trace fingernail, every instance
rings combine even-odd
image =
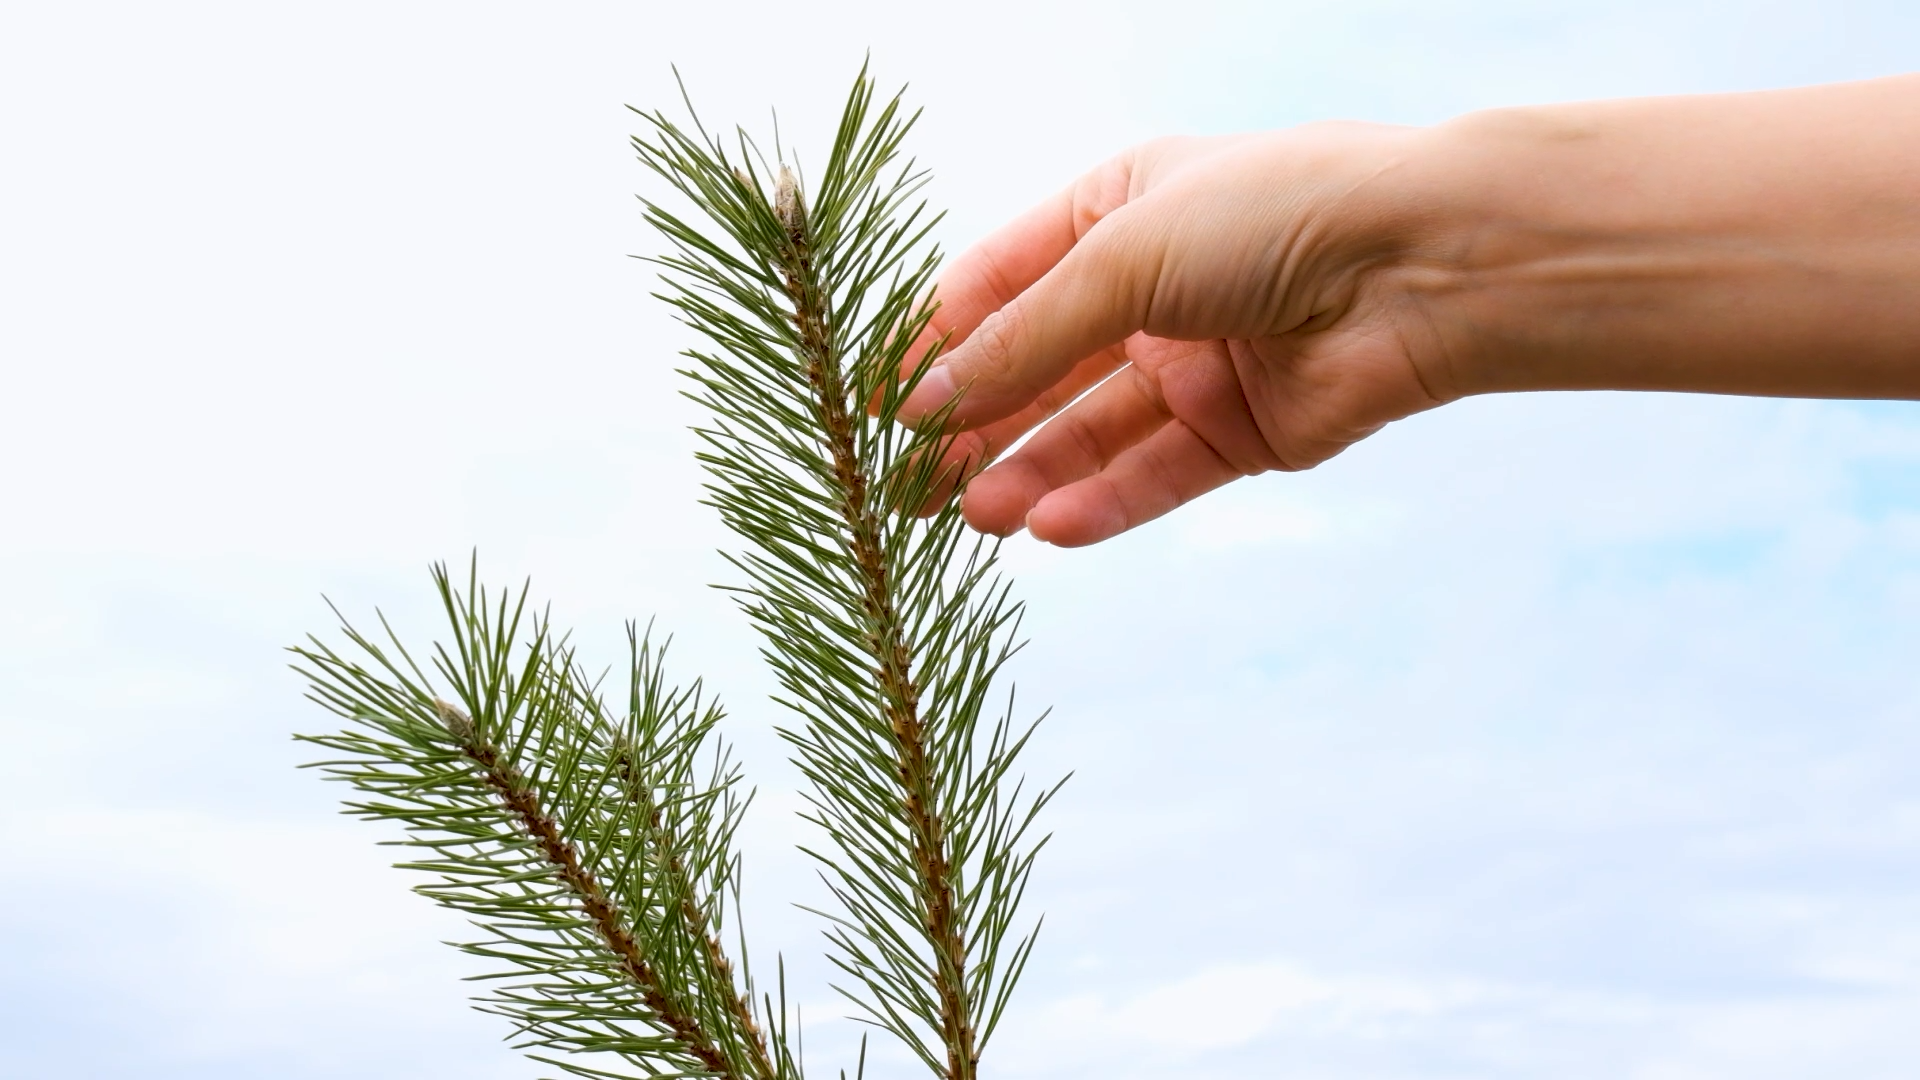
[[[902,411],[912,416],[923,416],[936,411],[945,406],[954,396],[956,385],[953,375],[946,365],[938,365],[923,376],[904,404]]]

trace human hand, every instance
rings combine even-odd
[[[943,408],[959,390],[950,463],[978,469],[961,506],[973,527],[1076,547],[1113,536],[1243,475],[1310,468],[1394,420],[1469,394],[1535,390],[1634,389],[1787,396],[1920,399],[1920,114],[1920,74],[1792,90],[1491,110],[1422,130],[1339,123],[1227,138],[1158,140],[1122,154],[961,256],[939,282],[939,308],[916,356],[947,333],[953,346],[905,403],[909,420]],[[1030,430],[1034,435],[1004,460],[989,464]]]
[[[1038,425],[1030,441],[971,480],[962,511],[973,528],[1003,536],[1026,526],[1037,539],[1069,547],[1094,543],[1135,527],[1229,481],[1265,471],[1309,469],[1389,422],[1441,403],[1449,392],[1422,374],[1437,347],[1423,314],[1414,259],[1421,224],[1382,192],[1425,134],[1418,129],[1322,123],[1274,134],[1157,140],[1121,154],[973,248],[950,266],[935,292],[940,305],[915,355],[946,334],[954,344],[906,404],[909,417],[940,409],[965,387],[951,422],[960,429],[947,460],[960,469],[979,469]]]

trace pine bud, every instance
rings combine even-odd
[[[474,728],[470,717],[455,705],[441,699],[435,698],[434,705],[442,723],[455,738],[463,743],[470,742],[474,734]]]
[[[798,240],[804,236],[805,216],[804,203],[795,177],[786,165],[782,164],[779,169],[773,205],[776,217],[792,238]]]

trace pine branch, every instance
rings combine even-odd
[[[861,985],[842,992],[946,1080],[970,1080],[1033,944],[1033,933],[1007,940],[1040,841],[1027,843],[1026,831],[1058,785],[1025,800],[1007,777],[1032,728],[1014,730],[1011,710],[980,726],[994,676],[1013,651],[1020,608],[995,570],[995,546],[965,539],[954,500],[919,518],[946,486],[939,419],[913,430],[900,425],[900,407],[918,381],[906,352],[932,316],[926,298],[939,255],[923,242],[935,221],[914,198],[925,176],[896,158],[915,116],[903,114],[899,97],[877,107],[864,70],[850,96],[811,207],[786,161],[770,166],[743,133],[732,150],[698,126],[691,135],[660,114],[643,114],[653,130],[634,147],[716,230],[711,236],[651,200],[647,216],[668,240],[665,299],[717,349],[691,352],[695,396],[714,416],[702,435],[710,501],[751,549],[730,557],[747,579],[738,598],[768,640],[766,654],[801,725],[783,730],[812,786],[813,817],[837,850],[816,855],[842,910],[829,918],[836,963]]]
[[[347,732],[301,738],[347,755],[317,766],[367,795],[346,811],[368,819],[401,821],[411,837],[402,843],[430,854],[401,866],[438,875],[415,890],[471,916],[489,938],[460,948],[506,964],[505,983],[482,1006],[513,1019],[527,1047],[620,1057],[644,1075],[786,1080],[801,1075],[785,1044],[785,1004],[755,1010],[751,977],[741,965],[742,988],[720,939],[730,904],[736,912],[739,864],[730,847],[747,800],[735,796],[738,770],[713,733],[721,710],[702,701],[700,688],[668,689],[659,665],[661,653],[631,628],[627,713],[616,718],[542,616],[526,614],[526,592],[490,603],[471,575],[464,594],[438,566],[433,573],[452,632],[452,644],[435,646],[431,666],[454,700],[445,700],[384,622],[386,646],[343,624],[347,655],[316,639],[296,652],[312,699],[352,722]],[[604,1077],[633,1075],[536,1055],[574,1075]],[[780,1020],[770,1047],[762,1016]],[[711,755],[704,777],[696,762]]]

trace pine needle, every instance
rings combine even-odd
[[[855,982],[842,990],[867,1019],[895,1034],[944,1080],[970,1080],[1032,945],[1032,931],[1010,937],[1036,850],[1028,829],[1058,784],[1022,801],[1010,770],[1032,727],[1016,728],[1012,710],[988,716],[994,678],[1015,648],[1020,607],[995,569],[997,544],[966,536],[941,458],[947,444],[938,420],[908,429],[899,411],[920,377],[908,351],[933,314],[927,299],[940,256],[925,238],[938,219],[915,199],[927,176],[899,154],[914,119],[897,96],[881,103],[864,69],[850,95],[817,189],[808,196],[786,160],[767,167],[744,132],[724,143],[695,122],[690,133],[660,113],[641,113],[653,130],[633,141],[639,156],[692,206],[688,214],[648,200],[647,217],[667,241],[663,296],[713,347],[689,352],[692,396],[712,413],[701,458],[709,471],[708,500],[749,547],[731,558],[746,580],[735,595],[769,642],[767,656],[798,723],[783,730],[811,787],[812,818],[832,845],[816,854],[840,910],[828,916],[835,963]]]
[[[729,143],[651,112],[635,150],[687,206],[683,213],[647,200],[646,217],[666,239],[663,297],[711,346],[689,352],[691,395],[712,414],[699,430],[709,501],[745,545],[727,556],[744,581],[727,586],[758,629],[793,723],[780,729],[810,787],[808,817],[824,834],[815,858],[837,906],[823,914],[831,953],[860,1017],[894,1034],[941,1080],[971,1080],[1032,949],[1038,924],[1022,930],[1018,909],[1040,846],[1031,826],[1059,784],[1028,793],[1013,768],[1037,721],[1016,726],[1011,688],[1000,711],[996,676],[1016,649],[1020,607],[996,568],[997,544],[964,533],[938,416],[914,429],[898,421],[918,378],[909,347],[927,327],[937,252],[926,239],[937,220],[916,197],[926,177],[899,153],[914,120],[897,97],[879,103],[864,68],[851,91],[818,185],[809,193],[776,132],[771,164],[741,131]],[[489,594],[471,566],[462,590],[441,565],[433,570],[448,632],[419,665],[382,618],[377,636],[342,622],[339,647],[315,638],[293,650],[315,701],[348,722],[338,734],[299,737],[340,755],[313,766],[354,788],[347,813],[405,825],[421,894],[470,916],[484,937],[458,947],[498,965],[480,1007],[509,1018],[529,1055],[575,1076],[803,1080],[781,972],[776,995],[757,991],[738,927],[740,863],[732,845],[748,800],[700,684],[671,688],[649,637],[630,625],[626,699],[613,709],[523,589]]]
[[[624,710],[612,711],[541,614],[528,613],[526,591],[490,597],[471,574],[463,592],[440,565],[433,570],[450,632],[424,670],[385,624],[382,642],[343,622],[341,650],[316,639],[294,651],[313,700],[350,722],[341,734],[299,737],[344,756],[314,766],[362,794],[346,811],[364,819],[401,821],[420,857],[397,865],[432,875],[414,891],[471,916],[485,937],[457,947],[503,965],[481,1007],[513,1020],[523,1047],[621,1059],[644,1075],[783,1080],[800,1074],[782,1039],[766,1038],[769,1015],[783,1035],[785,1006],[758,1008],[743,953],[737,975],[721,937],[738,908],[739,862],[731,843],[748,799],[738,794],[739,771],[713,730],[723,714],[693,687],[671,689],[660,667],[664,650],[629,626],[629,677]],[[584,1077],[634,1075],[536,1056]]]

